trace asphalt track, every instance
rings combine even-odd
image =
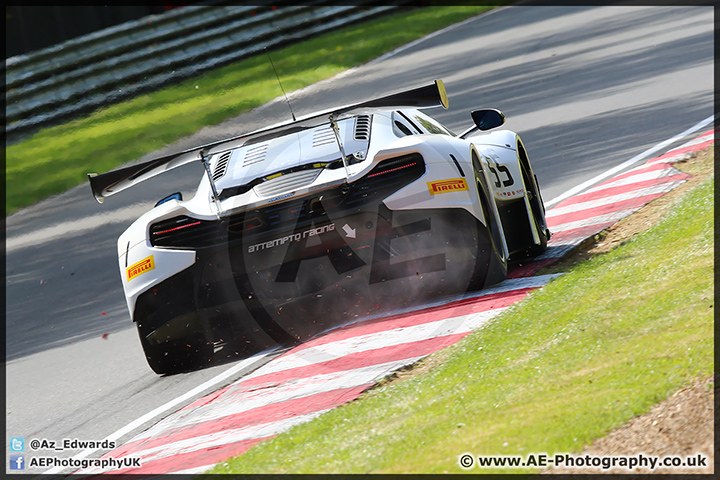
[[[494,105],[507,114],[507,127],[521,133],[547,201],[674,136],[713,114],[713,13],[711,7],[514,7],[501,9],[427,39],[396,54],[290,96],[296,114],[373,97],[440,78],[446,82],[451,110],[434,114],[449,127],[461,132],[469,123],[469,108]],[[223,372],[232,370],[225,384],[257,366],[235,361],[188,374],[157,378],[146,365],[133,326],[128,320],[114,254],[117,235],[137,216],[165,194],[178,190],[191,193],[201,170],[191,165],[108,199],[104,205],[95,204],[86,185],[7,218],[7,368],[6,437],[99,440],[118,430],[128,437],[212,388],[196,388]],[[170,152],[287,119],[288,107],[278,100],[254,112],[198,134],[164,150]],[[166,405],[157,415],[144,415]]]

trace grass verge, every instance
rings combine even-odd
[[[713,186],[712,173],[668,207],[656,224],[610,251],[568,266],[565,275],[523,300],[485,327],[421,362],[423,372],[394,382],[383,383],[353,401],[258,445],[242,455],[217,466],[212,473],[463,473],[458,464],[459,455],[518,455],[574,452],[642,413],[699,376],[713,373]],[[485,473],[531,473],[541,469],[474,469],[470,471]]]
[[[6,215],[84,182],[88,172],[106,172],[193,133],[204,126],[214,125],[268,102],[280,94],[276,79],[267,58],[260,55],[214,70],[174,86],[101,109],[83,118],[58,126],[45,129],[22,142],[6,148]],[[316,37],[273,52],[273,60],[288,92],[299,89],[375,58],[404,44],[493,7],[477,6],[426,7],[367,21]]]

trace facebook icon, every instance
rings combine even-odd
[[[24,470],[24,455],[10,455],[10,469],[13,470]]]

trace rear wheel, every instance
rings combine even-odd
[[[212,357],[214,348],[212,343],[207,341],[205,334],[199,329],[191,328],[183,335],[178,337],[173,334],[173,339],[162,332],[162,328],[155,330],[146,322],[138,321],[137,328],[147,362],[154,372],[158,374],[171,374],[198,368],[207,363]]]

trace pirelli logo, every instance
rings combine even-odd
[[[126,271],[127,275],[127,280],[128,282],[134,278],[146,272],[154,269],[155,267],[153,255],[152,255],[128,267]]]
[[[445,193],[461,191],[465,191],[469,190],[468,186],[464,178],[458,178],[456,179],[451,179],[439,181],[431,182],[427,182],[428,187],[431,194],[433,195]]]

